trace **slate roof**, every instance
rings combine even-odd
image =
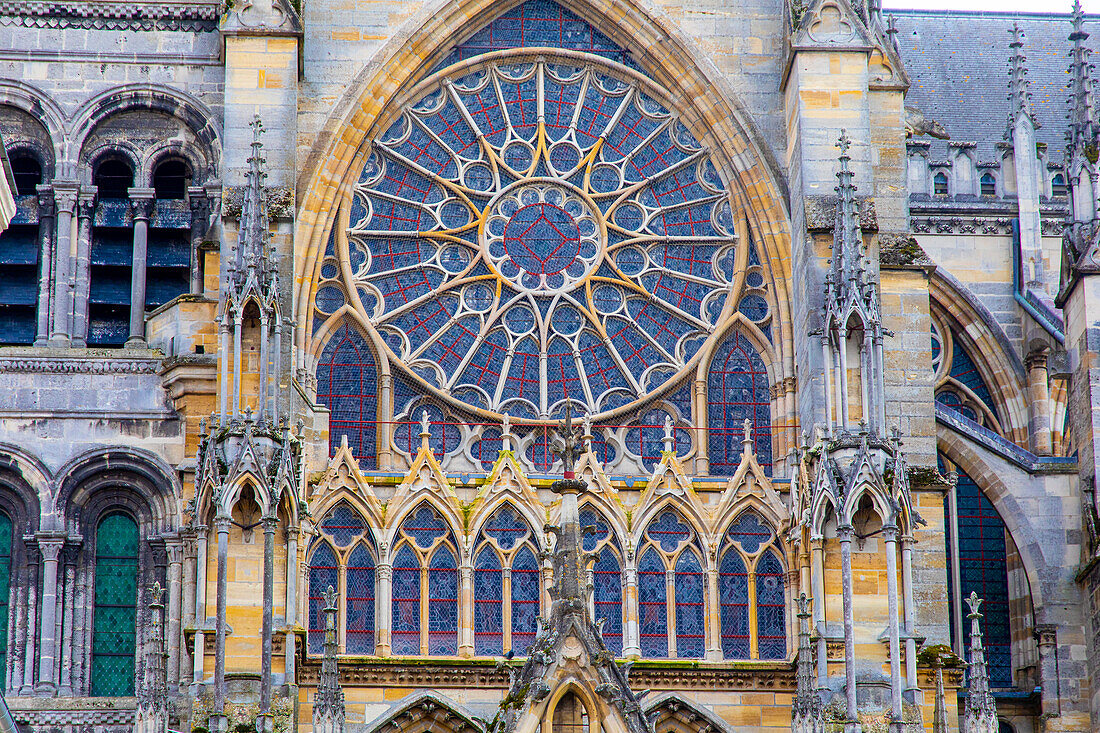
[[[1072,30],[1069,13],[1002,13],[971,11],[933,11],[888,9],[883,12],[895,16],[899,32],[897,40],[912,82],[905,103],[944,125],[954,141],[977,142],[979,162],[998,162],[993,145],[1003,140],[1009,111],[1008,92],[1009,31],[1016,21],[1023,31],[1034,113],[1040,125],[1038,140],[1048,145],[1048,161],[1061,162],[1064,152],[1071,43],[1066,39]],[[1085,30],[1092,34],[1085,44],[1095,51],[1100,43],[1100,16],[1086,16]],[[931,160],[944,160],[948,155],[945,141],[932,141]],[[1100,55],[1093,55],[1094,62],[1100,63]]]

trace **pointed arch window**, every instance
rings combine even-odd
[[[584,537],[583,545],[586,552],[599,552],[599,556],[591,567],[593,618],[598,621],[603,618],[602,635],[603,641],[611,653],[618,656],[623,652],[623,616],[622,551],[618,540],[609,523],[593,508],[586,507],[580,510],[580,523],[582,527],[595,527],[597,531]]]
[[[933,363],[937,375],[936,402],[963,417],[998,433],[1002,432],[995,400],[993,394],[969,351],[961,342],[958,332],[954,329],[941,329],[933,323],[932,340],[932,351]],[[944,336],[948,338],[949,344],[943,344]]]
[[[457,655],[458,613],[458,573],[457,569],[458,545],[444,518],[431,506],[423,503],[402,522],[394,542],[396,550],[393,569],[391,646],[394,655]]]
[[[948,178],[946,174],[942,172],[937,172],[933,178],[933,193],[936,195],[948,195],[949,189]]]
[[[726,531],[719,557],[718,587],[720,610],[720,628],[723,656],[728,659],[785,659],[787,650],[786,627],[786,600],[782,551],[775,531],[754,512],[747,511],[739,515]]]
[[[98,523],[95,536],[95,573],[91,665],[91,696],[129,696],[134,694],[139,542],[138,527],[133,518],[123,512],[111,512]]]
[[[540,599],[540,578],[537,558],[539,551],[535,536],[529,525],[513,506],[505,504],[492,515],[480,532],[474,547],[474,652],[479,655],[499,655],[509,650],[524,656],[535,637]]]
[[[377,457],[377,370],[373,352],[364,338],[356,328],[344,324],[334,332],[323,350],[317,366],[317,401],[330,409],[330,456],[334,455],[343,437],[347,438],[349,447],[364,469],[375,469]]]
[[[554,709],[552,721],[552,733],[589,733],[590,725],[588,713],[584,704],[572,690],[561,697]]]
[[[375,578],[376,558],[374,542],[365,520],[349,503],[341,501],[320,521],[321,537],[311,555],[309,594],[309,653],[322,654],[324,640],[323,593],[330,584],[338,593],[337,628],[338,647],[346,654],[370,655],[375,653]]]
[[[980,177],[980,194],[983,196],[996,196],[997,192],[996,184],[996,180],[993,174],[987,172]]]
[[[701,545],[695,531],[675,510],[665,509],[649,524],[640,543],[638,573],[640,637],[642,656],[658,658],[703,658],[706,647],[705,630],[705,588]]]
[[[710,365],[707,384],[708,408],[708,449],[710,472],[714,475],[733,475],[740,464],[743,447],[745,419],[750,421],[757,460],[767,473],[771,473],[772,456],[771,447],[771,412],[770,389],[765,365],[758,351],[746,337],[739,333],[734,333],[725,340],[716,351]]]

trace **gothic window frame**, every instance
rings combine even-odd
[[[950,178],[946,172],[942,170],[937,170],[932,177],[932,192],[934,196],[950,196]]]
[[[624,571],[626,558],[614,524],[608,520],[605,513],[593,502],[585,502],[579,506],[580,527],[596,526],[597,532],[584,537],[583,544],[585,552],[598,552],[601,556],[587,567],[587,575],[591,588],[589,599],[590,611],[595,621],[605,620],[602,633],[605,644],[616,656],[621,656],[624,650],[627,621],[625,575]],[[600,567],[611,557],[617,565],[617,570],[608,570]],[[618,597],[603,595],[609,589],[616,591]],[[601,526],[606,529],[606,534],[600,536]],[[609,635],[614,643],[607,643]]]
[[[419,574],[417,630],[419,637],[418,651],[412,652],[397,651],[398,623],[400,601],[410,602],[411,598],[401,599],[391,590],[391,648],[394,656],[457,656],[459,645],[459,621],[461,609],[461,585],[459,576],[463,555],[447,513],[428,501],[421,501],[402,517],[391,541],[392,572],[395,577],[400,569],[396,563],[404,551],[411,552],[416,561]],[[426,548],[421,546],[413,533],[424,529],[409,524],[421,520],[420,513],[425,510],[431,511],[442,527]],[[433,591],[438,592],[441,586],[438,577],[433,577],[433,570],[437,573],[453,573],[455,592],[454,597],[433,596]],[[433,611],[446,612],[453,607],[454,622],[453,629],[433,629]],[[432,648],[436,640],[433,636],[447,635],[453,641],[453,652],[441,653]],[[436,559],[450,555],[452,567],[441,567]],[[397,583],[393,582],[391,589],[396,589]]]
[[[345,318],[334,323],[317,357],[315,371],[316,384],[315,395],[319,404],[327,406],[330,411],[330,427],[329,456],[335,455],[342,436],[356,430],[359,439],[348,441],[350,449],[366,470],[375,469],[382,446],[380,424],[381,401],[378,387],[383,370],[376,346],[368,333],[351,318]],[[332,381],[340,364],[336,359],[345,343],[359,354],[356,364],[360,367],[357,377],[361,385],[374,384],[373,391],[359,389],[347,394],[336,391]],[[337,406],[333,403],[339,398],[355,400],[359,420],[337,420]],[[364,438],[369,435],[373,452],[364,451]],[[327,369],[328,374],[322,377],[322,369]],[[337,267],[333,262],[324,266]],[[326,383],[329,391],[322,391]]]
[[[1006,435],[1000,417],[1005,410],[994,383],[988,376],[988,368],[984,361],[975,357],[976,351],[960,333],[960,329],[934,306],[931,321],[931,354],[930,362],[934,371],[935,401],[971,421],[1001,435]],[[958,378],[956,367],[957,349],[961,349],[988,396],[988,401],[980,394]]]
[[[326,547],[336,561],[334,567],[337,583],[334,588],[338,595],[336,626],[338,654],[352,656],[375,656],[379,641],[378,614],[379,581],[377,569],[379,560],[373,531],[364,514],[345,498],[341,498],[325,511],[323,517],[317,524],[318,535],[314,540],[309,552],[307,602],[308,623],[306,652],[315,656],[323,652],[324,621],[320,603],[316,603],[326,589],[314,587],[312,572],[315,568],[331,568],[314,564],[315,559]],[[360,551],[366,551],[370,561],[372,595],[369,600],[371,621],[371,643],[365,648],[351,648],[355,644],[349,644],[349,635],[368,633],[367,629],[351,628],[350,616],[352,602],[364,599],[357,595],[354,599],[350,594],[349,571],[369,568],[364,565],[353,565],[352,561]],[[346,525],[339,527],[346,532],[343,536],[333,531],[333,525],[325,526],[342,511],[348,511],[359,523],[358,528]]]
[[[644,658],[659,659],[705,659],[708,639],[706,591],[707,585],[707,558],[701,538],[702,534],[684,511],[665,503],[652,514],[639,537],[637,551],[639,640]],[[664,617],[655,619],[658,628],[663,625],[665,632],[664,655],[647,651],[645,637],[651,637],[659,646],[658,633],[644,633],[647,613],[660,613],[661,600],[646,600],[644,596],[648,591],[647,575],[656,575],[663,572]],[[661,539],[660,534],[673,534],[664,527],[654,530],[669,515],[688,529],[685,535],[674,544]],[[687,611],[699,608],[699,633],[690,636],[679,628],[681,611],[686,618]],[[679,597],[689,589],[681,589],[678,584],[681,579],[689,580],[692,575],[699,575],[699,592],[697,596]],[[680,640],[697,637],[699,646],[697,655],[686,656],[682,651]],[[659,563],[660,569],[643,569],[652,557]],[[694,572],[686,566],[693,562],[698,569]],[[688,603],[686,597],[698,598]]]
[[[706,367],[706,408],[705,412],[708,467],[711,476],[733,476],[740,465],[744,434],[743,421],[751,410],[751,428],[755,454],[762,468],[770,475],[774,467],[774,440],[775,436],[772,391],[772,376],[766,349],[742,329],[734,328],[718,341]],[[750,371],[733,371],[726,368],[738,350],[749,363],[757,362]],[[719,450],[718,436],[725,436],[729,442],[725,451]],[[754,392],[749,399],[733,400],[737,389],[743,394]],[[721,378],[721,385],[711,382],[716,376]],[[723,418],[722,426],[714,425],[719,417]],[[740,378],[748,378],[748,384],[735,379]],[[725,380],[735,380],[732,386],[728,385]],[[715,461],[720,454],[725,460]],[[757,384],[758,379],[764,380],[762,384]]]
[[[785,552],[779,535],[772,523],[754,508],[747,508],[738,512],[721,534],[721,543],[717,558],[719,644],[724,660],[782,660],[787,658],[790,647],[788,624],[790,598],[786,574]],[[762,628],[761,607],[780,608],[778,634],[770,634],[765,638],[782,639],[782,653],[762,655],[760,645]],[[759,584],[760,564],[773,557],[778,564],[778,572],[767,573],[779,577],[779,591],[783,601],[779,604],[762,602]],[[742,638],[728,631],[736,620],[726,615],[732,606],[744,606],[747,654],[732,653],[726,639]],[[733,575],[726,570],[728,558],[736,558],[744,572],[735,575],[744,575],[745,593],[744,603],[728,603],[725,593]],[[758,528],[768,530],[767,539],[757,539],[755,549],[749,549],[745,540],[737,536],[741,523],[753,517]]]
[[[532,617],[531,630],[517,633],[515,607],[517,602],[516,587],[513,576],[516,571],[515,563],[525,551],[533,561],[535,588],[534,599],[526,598],[518,603],[534,604],[537,617],[541,611],[542,568],[539,559],[541,551],[538,537],[523,511],[518,506],[506,501],[495,507],[478,531],[470,555],[472,566],[473,638],[475,656],[497,656],[510,653],[516,656],[526,656],[527,648],[534,641],[538,622]],[[479,598],[479,582],[488,574],[500,574],[499,598]],[[483,608],[499,619],[497,632],[479,629],[479,611]],[[502,512],[511,512],[516,523],[507,529],[499,529],[489,526],[503,516]],[[500,538],[492,536],[493,531],[517,534],[512,545],[504,548]],[[488,649],[478,641],[490,637],[501,642],[499,648]],[[496,562],[493,567],[481,567],[483,556]],[[529,638],[520,640],[521,647],[517,647],[514,639],[516,635]],[[524,569],[519,572],[532,573],[531,569]],[[519,537],[520,525],[525,534]]]
[[[91,642],[89,650],[89,697],[104,697],[131,696],[135,695],[139,665],[137,654],[142,645],[139,636],[141,609],[141,548],[140,520],[123,507],[109,507],[96,518],[92,551],[93,563]],[[106,589],[110,578],[105,571],[107,566],[100,563],[101,559],[132,561],[133,571],[133,600],[131,604],[100,602],[100,588]],[[116,625],[107,620],[109,627],[103,628],[100,624],[107,609],[118,609],[132,608],[134,624],[131,641],[120,642],[128,645],[129,654],[103,649],[97,650],[97,634],[117,635],[127,633],[117,629]],[[133,555],[111,555],[101,554],[103,538],[100,534],[106,523],[115,517],[124,517],[133,527]],[[96,659],[129,657],[129,680],[124,692],[120,694],[117,687],[105,689],[96,685],[107,685],[106,671],[97,668]]]

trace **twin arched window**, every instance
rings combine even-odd
[[[345,653],[370,655],[375,653],[375,561],[373,544],[364,519],[348,504],[340,503],[320,522],[320,527],[327,539],[319,544],[314,551],[310,563],[309,602],[309,648],[311,653],[320,653],[323,649],[325,629],[322,594],[329,585],[339,591],[340,605],[338,612],[337,632]]]
[[[523,656],[535,638],[540,599],[540,573],[537,542],[529,526],[510,505],[504,505],[491,517],[482,530],[474,548],[474,648],[477,655],[498,655],[510,649]]]
[[[393,564],[391,647],[394,655],[457,655],[458,615],[458,545],[445,521],[436,510],[427,505],[421,505],[402,523],[394,543],[396,552]]]
[[[129,696],[134,694],[137,612],[137,590],[139,543],[138,527],[133,518],[123,512],[111,512],[100,521],[95,533],[95,570],[91,670],[91,696]]]
[[[724,546],[720,556],[718,574],[721,640],[723,657],[736,659],[782,659],[786,657],[786,632],[784,572],[776,544],[776,535],[755,513],[745,512],[731,524],[724,537]]]
[[[702,658],[705,651],[705,616],[704,609],[705,587],[701,548],[695,532],[674,510],[666,509],[659,514],[646,531],[639,548],[638,576],[640,643],[643,656],[663,658]]]
[[[623,648],[623,596],[621,566],[622,550],[614,533],[607,522],[592,508],[583,508],[579,515],[581,527],[595,527],[596,531],[584,538],[584,549],[588,552],[600,552],[591,569],[593,590],[593,616],[595,620],[603,619],[602,635],[606,646],[612,654],[621,655]]]

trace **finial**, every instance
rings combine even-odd
[[[1090,61],[1091,49],[1084,44],[1090,34],[1084,30],[1084,14],[1080,0],[1075,0],[1071,17],[1073,29],[1068,38],[1073,44],[1068,56],[1072,60],[1069,69],[1071,78],[1068,86],[1070,93],[1068,100],[1070,111],[1067,117],[1070,123],[1066,131],[1066,138],[1068,145],[1067,158],[1076,157],[1080,160],[1086,160],[1090,148],[1095,146],[1098,135],[1097,125],[1094,119],[1093,81],[1091,77],[1092,65]]]
[[[155,581],[149,588],[149,604],[150,608],[163,608],[163,600],[164,588],[160,585],[159,581]]]
[[[559,424],[559,434],[552,447],[553,453],[561,458],[563,463],[563,477],[568,480],[575,479],[574,465],[579,452],[572,422],[572,403],[567,400],[565,408],[565,420]]]
[[[978,597],[975,591],[972,591],[970,595],[965,599],[970,609],[968,616],[969,619],[979,619],[983,617],[979,610],[980,606],[984,600]]]
[[[754,444],[752,434],[753,425],[750,419],[746,418],[743,422],[743,435],[742,444],[745,455],[749,455],[753,453],[754,449]]]
[[[1014,127],[1018,119],[1023,115],[1029,116],[1035,128],[1039,126],[1032,111],[1030,103],[1030,87],[1026,65],[1026,56],[1023,52],[1024,37],[1018,23],[1014,22],[1012,27],[1009,31],[1012,37],[1010,44],[1011,52],[1009,62],[1009,90],[1010,112],[1004,138],[1012,141]]]
[[[336,610],[337,606],[338,596],[333,586],[330,584],[322,594],[322,599],[324,603],[323,610]]]
[[[797,617],[801,619],[808,618],[810,615],[810,609],[811,601],[805,593],[801,593],[796,600],[798,607]]]
[[[510,416],[509,412],[505,412],[502,417],[502,450],[508,451],[512,450],[512,440]]]
[[[664,435],[662,439],[664,452],[674,452],[675,448],[675,440],[673,428],[673,422],[671,416],[666,414],[664,422]]]
[[[591,444],[593,436],[591,415],[586,412],[582,421],[582,437],[584,450],[587,452],[592,450]]]
[[[431,431],[428,411],[425,407],[422,411],[420,421],[421,428],[420,435],[422,448],[428,449],[430,446]]]

